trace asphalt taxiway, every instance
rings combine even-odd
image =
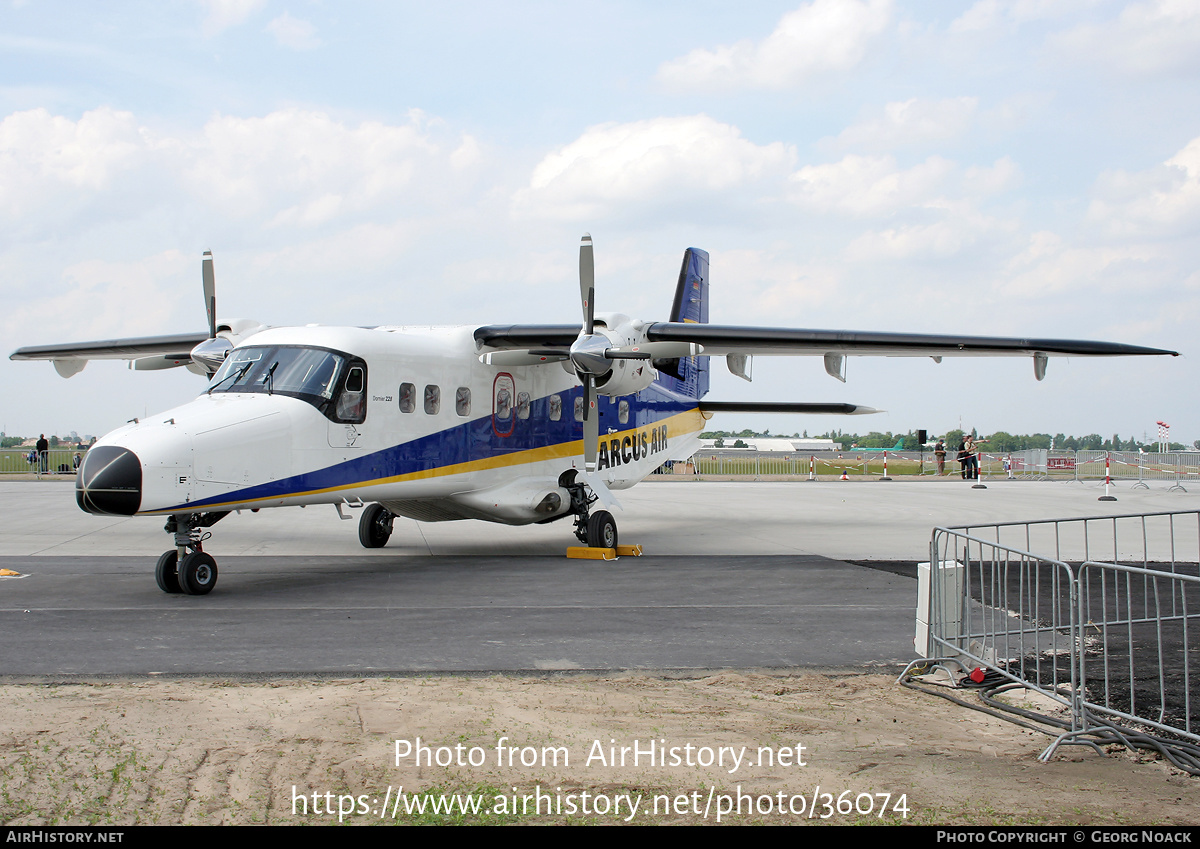
[[[0,626],[6,636],[0,676],[41,679],[165,674],[228,676],[647,669],[892,667],[911,660],[916,583],[909,575],[848,561],[923,561],[934,525],[1200,508],[1198,494],[1116,487],[1117,502],[1097,502],[1102,490],[1092,485],[994,480],[982,491],[960,482],[739,482],[651,481],[618,495],[625,509],[615,512],[623,543],[641,543],[647,556],[609,563],[568,560],[562,554],[573,541],[569,522],[514,528],[477,522],[426,523],[399,519],[388,547],[367,552],[357,544],[356,521],[341,521],[332,506],[242,512],[215,525],[206,547],[221,568],[218,587],[207,597],[171,596],[156,589],[153,562],[170,544],[159,519],[90,516],[77,510],[71,481],[0,482],[0,566],[22,574],[0,580]]]

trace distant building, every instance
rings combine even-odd
[[[734,443],[740,440],[746,445],[735,450],[788,453],[840,450],[841,445],[831,439],[762,437],[743,437],[732,436],[724,438],[720,450],[733,449]],[[701,449],[716,449],[717,439],[701,439]]]

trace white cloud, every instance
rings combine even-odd
[[[969,130],[977,112],[978,98],[962,96],[937,100],[913,98],[886,104],[882,115],[850,126],[837,136],[839,146],[876,150],[888,150],[901,145],[921,145],[958,138]]]
[[[680,58],[664,63],[658,71],[658,79],[671,88],[689,90],[756,88],[778,89],[797,85],[818,74],[850,70],[862,60],[871,41],[886,29],[891,13],[891,0],[815,0],[783,16],[773,32],[761,41],[744,40],[710,50],[699,48]]]
[[[33,303],[17,302],[6,311],[1,327],[8,339],[28,338],[27,328],[46,325],[46,317],[51,316],[58,333],[71,338],[112,338],[116,336],[160,333],[176,319],[175,311],[180,304],[179,291],[171,284],[179,278],[180,270],[197,268],[177,251],[170,251],[126,261],[86,260],[71,264],[62,270],[62,280],[43,287],[44,294]],[[203,312],[198,281],[194,288],[196,295],[186,303],[196,304],[192,324],[203,326]]]
[[[0,122],[0,179],[6,187],[0,194],[15,202],[13,183],[19,179],[53,181],[78,189],[98,189],[108,185],[115,173],[134,164],[136,155],[147,146],[131,113],[102,108],[82,114],[78,122],[52,115],[44,109],[13,113]]]
[[[998,281],[996,294],[1003,298],[1014,298],[1029,302],[1057,298],[1074,298],[1079,306],[1096,305],[1095,297],[1104,293],[1120,295],[1130,294],[1137,279],[1137,268],[1156,261],[1157,257],[1154,251],[1139,246],[1080,246],[1069,244],[1056,234],[1048,231],[1040,231],[1030,235],[1026,249],[1012,257]]]
[[[134,195],[154,168],[156,160],[155,144],[131,113],[105,108],[85,112],[77,121],[51,114],[45,108],[13,113],[0,120],[0,220],[10,228],[8,236],[14,236],[14,227],[26,232],[52,220],[61,224],[114,190]]]
[[[232,218],[264,217],[274,225],[311,226],[359,214],[408,208],[418,201],[440,205],[458,200],[465,185],[469,185],[483,160],[469,137],[455,137],[438,121],[423,127],[415,120],[399,125],[370,121],[352,127],[322,113],[289,108],[258,118],[216,117],[205,126],[202,138],[189,140],[184,179],[191,189]]]
[[[589,128],[578,139],[546,156],[534,169],[529,186],[515,196],[516,209],[526,213],[581,218],[593,217],[609,206],[668,204],[731,193],[757,181],[772,178],[782,180],[795,157],[794,149],[779,142],[761,146],[744,139],[736,127],[716,121],[704,115],[654,119],[624,124],[610,123]]]
[[[1152,0],[1126,6],[1116,19],[1100,24],[1081,25],[1055,38],[1054,42],[1075,60],[1137,75],[1151,75],[1185,69],[1193,71],[1200,67],[1200,5],[1191,0]]]
[[[954,169],[954,163],[940,157],[932,157],[910,169],[900,169],[893,156],[872,156],[848,155],[838,162],[803,167],[790,176],[791,198],[801,206],[820,212],[835,212],[857,216],[875,216],[889,214],[903,208],[921,204],[938,195],[940,187]]]
[[[789,196],[793,202],[812,211],[862,217],[882,217],[917,208],[947,208],[950,204],[948,198],[977,199],[1010,189],[1019,180],[1020,170],[1009,158],[1002,158],[989,167],[962,168],[950,160],[935,155],[907,169],[900,168],[893,156],[867,156],[851,154],[837,162],[802,167],[789,177]]]
[[[992,30],[999,28],[1011,28],[1027,22],[1058,17],[1095,5],[1096,0],[979,0],[952,23],[949,29],[955,33]]]
[[[441,123],[416,116],[403,125],[370,121],[349,126],[321,113],[297,109],[280,110],[261,117],[216,116],[198,132],[163,133],[140,125],[133,114],[101,107],[73,120],[41,109],[10,114],[0,122],[0,220],[24,225],[44,214],[62,220],[67,213],[103,201],[110,219],[117,211],[111,206],[128,201],[142,209],[156,201],[187,192],[230,219],[258,218],[278,224],[313,226],[343,216],[410,203],[413,197],[451,203],[478,173],[484,158],[478,143],[469,136],[456,136]]]
[[[199,0],[200,4],[208,12],[203,24],[203,31],[206,36],[212,36],[228,28],[242,23],[258,10],[265,6],[267,0]]]
[[[845,266],[840,263],[830,264],[799,255],[792,246],[777,250],[749,248],[739,248],[722,251],[714,260],[714,280],[712,312],[714,322],[735,323],[762,323],[762,316],[771,316],[773,321],[811,321],[808,315],[816,308],[839,303],[844,298]]]
[[[273,35],[279,45],[295,50],[309,50],[321,46],[321,41],[316,35],[316,27],[308,21],[294,18],[286,12],[273,20],[266,26],[266,31]]]
[[[961,215],[952,214],[957,210],[948,207],[945,219],[925,224],[909,224],[866,233],[854,240],[846,249],[846,255],[858,261],[943,258],[953,256],[975,245],[978,239],[995,228],[997,223],[968,209]]]
[[[1097,181],[1096,196],[1089,208],[1089,218],[1113,235],[1158,238],[1169,238],[1185,234],[1194,236],[1200,224],[1200,136],[1161,165],[1141,172],[1114,171],[1105,174]]]
[[[294,220],[326,221],[325,217],[304,213],[301,207],[315,202],[328,210],[330,195],[342,195],[349,205],[361,205],[377,194],[400,191],[412,178],[414,167],[411,154],[429,152],[429,146],[414,127],[366,123],[351,129],[323,114],[288,108],[259,118],[216,117],[205,126],[202,139],[193,140],[193,160],[185,174],[192,187],[237,216],[254,215],[279,207]]]

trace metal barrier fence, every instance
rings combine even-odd
[[[50,448],[44,459],[39,463],[36,453],[27,448],[21,449],[0,449],[0,474],[74,474],[76,466],[75,458],[78,453],[80,461],[87,450],[81,451],[73,447],[69,448]]]
[[[1191,478],[1200,486],[1200,452],[1149,453],[1028,449],[1011,453],[983,451],[979,454],[979,473],[981,477],[1009,477],[1026,480],[1103,481],[1107,473],[1114,481],[1135,481],[1135,486],[1153,481],[1168,481],[1180,489]],[[889,474],[930,476],[938,474],[934,452],[845,450],[838,452],[823,451],[786,454],[733,449],[702,449],[687,461],[696,475],[743,476],[807,476],[811,467],[816,475],[840,474],[844,470],[851,476],[880,476],[886,455]],[[944,470],[946,476],[957,477],[961,472],[955,450],[948,450]]]
[[[1063,732],[1041,756],[1046,760],[1062,742],[1085,742],[1098,731],[1116,732],[1122,742],[1136,735],[1155,735],[1155,745],[1164,745],[1164,736],[1200,753],[1200,627],[1200,510],[1054,520],[934,529],[930,544],[932,579],[927,607],[928,643],[918,646],[925,654],[985,668],[1010,681],[1038,691],[1061,707]]]
[[[1075,451],[1063,450],[1029,449],[1010,454],[1015,477],[1026,479],[1047,479],[1076,481],[1081,482],[1087,480],[1103,481],[1108,476],[1114,481],[1135,481],[1134,485],[1147,486],[1149,481],[1169,481],[1173,483],[1172,488],[1182,488],[1190,479],[1200,484],[1200,452],[1143,453],[1139,452]]]
[[[695,475],[736,476],[758,477],[771,476],[807,477],[811,471],[817,475],[840,475],[844,470],[849,476],[876,477],[882,476],[886,459],[888,475],[902,476],[937,475],[936,456],[930,451],[858,451],[854,450],[803,452],[787,454],[724,449],[704,449],[694,454],[687,462]],[[980,476],[998,476],[1004,474],[1004,454],[983,454],[980,466]],[[955,452],[950,451],[945,464],[945,474],[957,477],[961,471],[955,459]]]

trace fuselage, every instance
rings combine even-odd
[[[480,362],[472,327],[356,327],[271,328],[242,341],[201,395],[188,404],[130,424],[105,436],[90,450],[77,483],[77,502],[88,512],[125,515],[169,515],[348,501],[382,503],[395,513],[429,521],[471,518],[514,524],[542,521],[568,511],[560,474],[583,466],[582,390],[575,375],[558,364],[503,368]],[[695,402],[656,381],[636,394],[599,398],[600,432],[597,472],[612,490],[632,486],[667,460],[690,456],[705,420]],[[620,361],[614,368],[649,368],[648,362]]]

